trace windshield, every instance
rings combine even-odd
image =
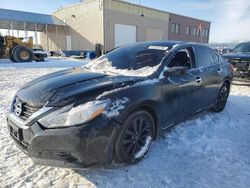
[[[131,45],[122,47],[115,49],[107,54],[102,56],[99,58],[87,64],[84,68],[92,71],[103,72],[106,74],[117,74],[135,76],[147,76],[151,74],[156,71],[162,60],[169,51],[169,47],[165,46],[153,46],[142,44],[137,44],[135,45]]]
[[[244,44],[240,44],[233,49],[233,52],[238,53],[250,53],[250,43],[246,43]]]

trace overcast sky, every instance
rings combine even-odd
[[[142,5],[159,9],[180,14],[184,15],[198,18],[206,20],[211,21],[212,25],[211,24],[210,42],[233,42],[250,41],[250,0],[140,0]],[[0,8],[12,9],[32,12],[36,12],[41,13],[50,14],[62,6],[66,6],[70,4],[79,2],[79,0],[0,0]],[[135,3],[139,3],[139,0],[127,0],[130,2]]]

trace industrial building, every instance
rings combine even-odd
[[[208,43],[209,39],[210,22],[166,12],[134,4],[129,3],[125,1],[113,0],[86,0],[86,1],[63,8],[53,13],[53,16],[63,21],[68,27],[61,28],[56,31],[52,29],[48,31],[48,38],[49,48],[54,50],[58,49],[67,50],[95,50],[96,44],[101,44],[103,51],[109,51],[114,48],[119,46],[125,44],[143,41],[164,40],[175,40]],[[47,35],[41,35],[44,47],[46,46],[47,40]]]
[[[121,45],[143,41],[164,40],[192,41],[202,43],[208,43],[209,39],[210,22],[171,13],[164,11],[151,8],[118,0],[85,0],[85,1],[66,7],[59,9],[51,15],[46,15],[16,11],[0,9],[0,27],[7,29],[15,29],[28,30],[41,32],[40,37],[41,44],[43,48],[50,51],[54,50],[73,51],[95,51],[97,46],[104,52],[109,51]],[[2,16],[2,12],[8,15]],[[16,15],[14,20],[12,15]]]

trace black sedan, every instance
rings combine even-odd
[[[75,168],[109,163],[113,162],[130,164],[140,161],[147,153],[152,143],[163,130],[194,115],[202,110],[211,109],[215,112],[219,112],[223,110],[226,104],[232,80],[232,67],[210,48],[199,44],[176,42],[165,42],[153,42],[139,43],[118,48],[82,67],[56,72],[39,78],[28,83],[15,94],[7,120],[10,135],[23,152],[28,154],[36,164],[49,165]]]

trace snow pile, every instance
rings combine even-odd
[[[8,130],[6,124],[6,114],[12,99],[17,89],[27,82],[33,79],[48,73],[59,70],[66,67],[58,68],[57,64],[71,66],[70,62],[51,61],[51,66],[56,68],[45,67],[45,65],[40,68],[33,68],[37,63],[25,64],[21,64],[9,67],[4,65],[11,63],[0,63],[0,146],[1,150],[0,155],[0,187],[63,187],[67,188],[76,187],[92,188],[99,187],[105,188],[116,187],[122,188],[133,187],[155,187],[159,188],[172,187],[197,188],[204,187],[247,188],[250,184],[250,105],[250,87],[239,83],[233,86],[226,109],[222,113],[218,113],[205,112],[190,120],[177,125],[165,133],[165,138],[160,138],[155,142],[143,161],[136,165],[122,166],[114,166],[102,168],[93,168],[85,170],[76,170],[39,166],[34,165],[29,157],[22,152],[14,143],[8,135]]]
[[[124,104],[128,102],[129,100],[128,98],[124,97],[121,99],[116,99],[115,101],[111,102],[108,109],[103,112],[107,117],[114,117],[119,115],[120,113],[119,111],[125,108]]]
[[[148,76],[152,74],[159,68],[160,64],[156,66],[152,67],[148,66],[149,67],[144,67],[140,69],[135,70],[121,69],[117,69],[114,67],[112,67],[112,62],[111,62],[106,58],[101,57],[97,59],[92,61],[82,67],[88,71],[102,73],[109,75],[116,75],[133,76],[144,77]]]
[[[152,138],[151,136],[147,136],[145,145],[140,149],[142,150],[140,150],[135,154],[135,158],[137,159],[142,157],[148,150],[149,149]]]
[[[49,54],[45,51],[39,50],[33,50],[33,53],[36,54],[42,54],[47,55]]]
[[[124,86],[126,87],[122,87],[118,88],[108,91],[103,92],[103,93],[96,97],[96,99],[99,99],[103,97],[114,93],[119,92],[128,88],[128,87],[132,87],[130,86]]]

